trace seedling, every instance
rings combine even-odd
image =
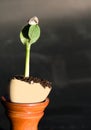
[[[40,35],[40,29],[39,24],[38,26],[39,21],[37,17],[34,17],[30,19],[27,25],[24,26],[20,33],[20,39],[22,43],[22,44],[26,46],[26,50],[25,61],[25,70],[24,77],[29,77],[29,72],[30,74],[29,70],[30,71],[29,67],[30,69],[30,56],[31,52],[30,54],[31,49],[31,45],[37,41],[39,39]]]

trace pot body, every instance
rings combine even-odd
[[[18,103],[14,103],[6,101],[4,101],[4,103],[7,109],[7,113],[9,118],[10,118],[12,126],[12,130],[38,130],[38,124],[40,120],[44,114],[44,111],[48,104],[49,103],[49,99],[47,98],[44,102],[36,103],[33,104],[32,102],[32,104],[26,103],[27,104],[21,103],[22,104]]]

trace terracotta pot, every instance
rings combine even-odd
[[[47,106],[49,102],[49,101],[48,97],[44,102],[31,104],[27,103],[28,104],[20,103],[22,104],[18,103],[12,103],[5,100],[3,101],[5,106],[7,110],[8,117],[10,118],[12,126],[12,130],[38,130],[38,124],[40,120],[44,114],[44,111]]]

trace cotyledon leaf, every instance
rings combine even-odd
[[[39,39],[40,35],[40,26],[39,28],[38,24],[34,25],[31,25],[29,28],[28,35],[30,39],[30,43],[33,44],[34,43]]]

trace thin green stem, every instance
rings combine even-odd
[[[26,44],[26,55],[25,59],[26,57],[25,62],[25,72],[24,76],[27,77],[29,77],[30,65],[29,67],[30,63],[30,47],[32,47],[28,44]]]

